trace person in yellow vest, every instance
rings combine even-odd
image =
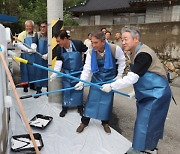
[[[112,90],[118,90],[129,86],[134,85],[135,94],[136,98],[137,114],[136,120],[134,128],[134,135],[132,145],[132,147],[128,150],[126,154],[141,154],[145,153],[152,154],[157,154],[157,146],[158,142],[163,136],[164,126],[170,103],[171,99],[171,92],[164,68],[154,51],[149,47],[141,42],[140,34],[139,30],[135,27],[132,26],[122,27],[121,33],[122,35],[122,43],[124,50],[130,52],[131,68],[132,72],[128,72],[128,74],[121,79],[119,79],[114,82],[110,84],[104,84],[102,90],[103,91],[108,93]]]
[[[31,46],[32,43],[35,35],[34,28],[34,22],[31,20],[27,20],[25,23],[25,31],[21,32],[18,36],[18,39],[29,46]],[[35,77],[34,72],[34,67],[32,65],[28,65],[21,63],[20,64],[21,81],[22,82],[29,82],[35,80],[34,75]],[[32,52],[25,52],[22,50],[21,54],[21,58],[26,59],[31,62],[33,63],[35,59],[35,55],[36,49],[32,50],[29,50]],[[30,84],[30,89],[36,90],[35,89],[35,87],[33,83]],[[28,86],[24,86],[24,92],[28,92]]]

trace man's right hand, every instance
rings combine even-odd
[[[57,74],[58,73],[53,73],[50,77],[50,82],[54,81],[52,80],[56,78]]]
[[[42,58],[45,60],[48,60],[48,54],[44,54],[43,56],[42,54]]]
[[[31,53],[35,53],[37,51],[33,49],[28,49],[27,52],[31,54]]]
[[[82,90],[84,86],[84,82],[81,81],[79,82],[74,86],[75,88],[75,90]]]

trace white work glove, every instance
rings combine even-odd
[[[130,93],[127,94],[130,96],[129,99],[134,99],[135,98],[135,94],[134,90]]]
[[[37,45],[34,43],[32,43],[31,46],[32,49],[35,50],[37,49]]]
[[[31,49],[28,49],[28,53],[35,53],[37,48],[37,45],[34,43],[31,44]]]
[[[74,86],[75,88],[75,90],[82,90],[84,85],[85,84],[81,81],[79,82]]]
[[[62,61],[61,60],[57,60],[55,64],[54,70],[58,72],[60,72],[62,65]],[[50,81],[51,83],[53,79],[55,79],[58,74],[57,73],[53,73],[50,77]]]
[[[17,41],[13,41],[13,46],[16,47],[17,45]]]
[[[109,84],[103,84],[101,90],[104,92],[108,93],[112,90],[110,82]]]
[[[43,56],[42,54],[42,58],[45,60],[49,59],[48,58],[48,54],[44,54]]]
[[[50,82],[54,81],[52,80],[56,78],[57,74],[58,73],[53,73],[50,77]]]
[[[31,53],[35,53],[37,51],[33,49],[28,49],[27,52],[31,54]]]

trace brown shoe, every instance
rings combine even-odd
[[[111,130],[108,124],[102,124],[103,127],[105,132],[109,134],[111,133]]]
[[[80,125],[76,130],[76,132],[80,133],[83,132],[84,128],[86,128],[88,126],[82,123]]]

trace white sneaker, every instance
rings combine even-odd
[[[141,154],[141,152],[136,150],[135,151],[132,147],[130,148],[129,149],[125,154]]]
[[[153,149],[155,150],[146,150],[143,152],[140,153],[142,154],[158,154],[158,149]]]
[[[128,148],[130,149],[124,154],[158,154],[158,149],[150,150],[146,150],[143,152],[142,152],[135,150],[131,147],[132,148]]]

